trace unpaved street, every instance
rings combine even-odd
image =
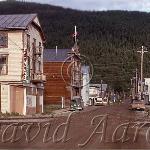
[[[139,112],[133,111],[128,110],[128,106],[127,102],[122,104],[117,104],[109,106],[94,106],[90,107],[83,111],[73,113],[70,117],[64,116],[57,117],[41,123],[36,123],[28,125],[18,124],[17,130],[16,134],[12,134],[14,130],[13,126],[5,132],[4,131],[8,126],[1,125],[1,131],[0,138],[1,136],[0,144],[0,148],[40,148],[45,149],[43,148],[54,149],[87,149],[91,148],[97,149],[102,148],[102,149],[106,148],[108,149],[135,148],[150,148],[150,139],[149,128],[150,126],[149,119],[144,112],[140,111]]]

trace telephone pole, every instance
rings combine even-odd
[[[136,67],[136,71],[135,82],[135,93],[137,97],[138,89],[138,71]]]
[[[141,98],[143,98],[143,94],[142,96],[143,92],[143,60],[144,56],[143,58],[144,54],[144,53],[149,52],[144,50],[144,46],[142,46],[141,51],[136,51],[139,52],[141,55],[141,76],[140,80],[141,84],[140,88]],[[145,49],[146,49],[146,48],[145,47]]]

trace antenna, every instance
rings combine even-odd
[[[77,27],[75,25],[75,34],[74,32],[75,36],[74,34],[75,38],[75,44],[77,40]]]

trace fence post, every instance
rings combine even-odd
[[[62,105],[62,109],[65,107],[64,102],[64,97],[62,95],[61,99]]]

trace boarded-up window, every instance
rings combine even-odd
[[[4,32],[0,32],[0,48],[7,47],[8,47],[8,34]]]
[[[8,61],[8,56],[0,55],[0,75],[6,75],[8,71],[7,72],[8,68],[8,64],[7,59]]]

